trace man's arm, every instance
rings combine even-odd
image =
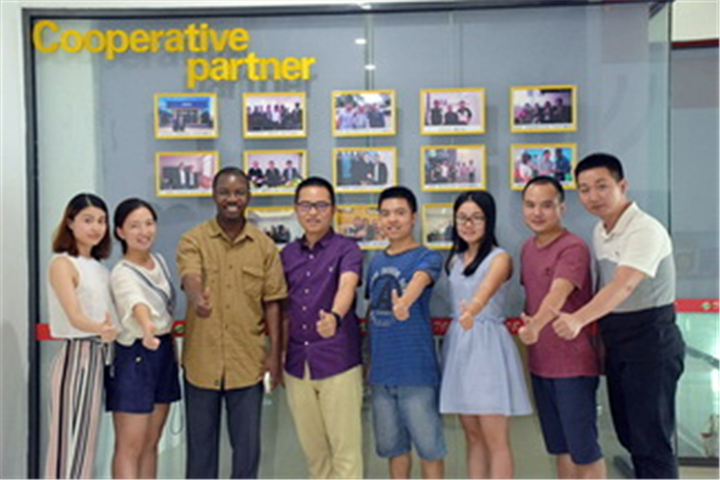
[[[264,302],[264,314],[267,332],[270,342],[270,350],[266,356],[265,361],[265,371],[269,372],[271,376],[271,383],[273,390],[282,380],[282,368],[281,361],[282,345],[281,310],[280,301],[275,300]]]
[[[402,296],[398,296],[397,290],[393,290],[392,295],[393,313],[398,320],[407,320],[409,317],[409,309],[422,294],[425,288],[433,283],[431,276],[426,271],[419,270],[414,273],[412,278],[405,290]]]
[[[330,312],[320,311],[317,326],[318,333],[324,338],[328,338],[334,336],[338,327],[337,320],[332,312],[339,314],[340,318],[344,318],[352,306],[355,299],[355,294],[360,278],[356,272],[350,271],[346,271],[340,275],[339,285]]]
[[[558,319],[552,324],[558,336],[567,340],[573,340],[584,326],[595,321],[611,312],[631,295],[641,281],[647,278],[646,274],[634,268],[626,266],[620,266],[616,270],[613,280],[599,291],[592,300],[579,310],[571,314],[554,311],[558,315]]]
[[[536,314],[532,317],[522,313],[521,318],[526,322],[524,326],[519,329],[518,334],[522,342],[527,345],[531,345],[537,342],[540,333],[545,326],[557,317],[556,312],[560,311],[565,304],[570,295],[576,287],[569,280],[562,278],[555,278],[552,283],[550,289],[542,301]]]
[[[198,317],[205,318],[209,317],[212,312],[212,304],[210,298],[210,291],[208,287],[203,288],[202,283],[202,278],[200,274],[192,273],[182,276],[182,287],[190,304],[193,306]]]

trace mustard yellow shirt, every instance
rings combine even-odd
[[[220,389],[223,385],[227,389],[243,388],[257,384],[263,370],[266,346],[263,302],[282,300],[288,295],[277,247],[269,237],[250,223],[246,224],[241,234],[232,241],[214,218],[195,227],[183,235],[177,248],[177,264],[180,277],[190,274],[200,274],[204,287],[209,287],[212,312],[208,318],[199,318],[192,307],[188,304],[182,360],[186,378],[194,386],[209,389]]]

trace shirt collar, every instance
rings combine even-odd
[[[313,246],[313,249],[318,247],[325,248],[335,235],[333,228],[331,227],[329,231]],[[304,234],[300,241],[301,248],[308,250],[311,250],[307,243],[305,235]]]
[[[226,232],[222,229],[217,220],[214,216],[208,223],[209,236],[214,237],[221,237],[233,244],[243,241],[246,239],[255,240],[257,235],[258,230],[249,222],[246,220],[244,227],[240,234],[233,240],[230,239]]]
[[[622,234],[627,229],[631,221],[641,212],[635,201],[630,204],[621,215],[612,230],[607,232],[601,221],[601,234],[604,240],[613,236]]]

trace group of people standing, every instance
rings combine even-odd
[[[295,212],[305,234],[279,252],[271,240],[244,218],[252,193],[244,171],[228,166],[216,174],[212,191],[218,214],[183,235],[177,249],[178,272],[188,305],[183,360],[188,478],[217,478],[220,413],[224,401],[232,450],[232,478],[256,478],[260,455],[260,421],[263,390],[284,383],[289,407],[311,478],[363,478],[362,431],[363,376],[369,382],[376,453],[387,460],[390,478],[409,478],[412,448],[416,449],[424,478],[443,478],[446,452],[441,414],[458,414],[467,443],[467,476],[471,478],[512,478],[513,470],[508,418],[532,413],[518,352],[503,322],[513,260],[496,239],[497,208],[490,192],[461,193],[453,204],[452,249],[444,262],[441,254],[420,245],[413,236],[418,204],[412,191],[399,185],[382,190],[378,202],[380,225],[390,244],[372,258],[364,275],[362,253],[353,239],[335,233],[331,225],[336,208],[333,185],[321,177],[308,177],[295,189]],[[675,391],[683,366],[684,345],[675,321],[672,245],[664,227],[629,200],[621,163],[609,154],[593,154],[575,167],[580,203],[600,220],[592,237],[601,282],[594,293],[590,273],[591,255],[586,243],[563,226],[564,190],[555,177],[535,177],[523,190],[523,218],[533,234],[522,247],[519,276],[526,295],[520,339],[528,345],[532,386],[547,451],[556,458],[559,478],[603,478],[606,473],[597,431],[596,392],[602,370],[593,331],[597,322],[605,348],[604,365],[614,423],[620,442],[630,452],[637,478],[676,478],[678,473],[671,438],[675,423]],[[114,233],[125,253],[111,274],[98,262],[110,252],[107,206],[96,196],[81,193],[70,202],[57,233],[50,268],[50,314],[52,335],[67,339],[53,366],[53,423],[47,473],[50,478],[91,477],[104,374],[108,380],[106,405],[113,412],[116,435],[113,477],[150,478],[156,474],[157,446],[169,405],[180,396],[170,331],[176,298],[163,258],[151,252],[156,230],[156,215],[148,204],[135,198],[122,202],[115,211]],[[449,279],[452,316],[440,362],[436,353],[429,305],[433,287],[444,271]],[[369,364],[363,365],[355,295],[360,285],[368,302]],[[107,346],[115,340],[115,356],[103,375]]]
[[[300,103],[297,101],[291,109],[284,103],[249,106],[246,113],[247,127],[249,131],[278,130],[301,130],[303,127],[303,112]]]

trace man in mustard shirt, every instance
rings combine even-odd
[[[216,174],[213,181],[213,196],[217,211],[216,217],[193,228],[182,236],[177,249],[178,270],[187,299],[187,324],[183,352],[184,383],[187,424],[186,478],[218,478],[221,402],[225,402],[232,453],[232,478],[257,478],[260,453],[260,425],[264,373],[269,372],[274,387],[281,379],[281,359],[280,303],[287,295],[282,267],[277,248],[270,238],[245,219],[244,212],[250,200],[249,182],[243,171],[235,167],[226,167]],[[269,351],[266,346],[266,333],[269,338]]]

